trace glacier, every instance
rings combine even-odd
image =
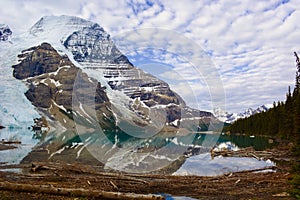
[[[33,124],[33,119],[41,116],[35,111],[34,106],[27,99],[24,94],[27,90],[26,86],[20,81],[16,79],[12,76],[13,72],[12,65],[16,63],[16,55],[20,51],[22,47],[18,48],[18,46],[14,44],[0,42],[0,52],[2,52],[0,55],[1,64],[0,79],[0,123],[2,126],[14,128],[15,127],[28,127]]]
[[[61,39],[87,23],[93,24],[89,22],[82,23],[82,19],[76,17],[72,17],[71,20],[58,20],[57,18],[45,17],[36,24],[36,29],[32,29],[24,33],[17,35],[11,34],[8,41],[0,41],[0,68],[1,66],[0,75],[0,125],[7,127],[0,131],[0,139],[9,140],[13,139],[23,142],[16,149],[1,151],[0,154],[0,162],[11,164],[20,162],[32,149],[38,142],[38,140],[33,138],[33,132],[29,129],[34,123],[34,118],[40,118],[41,116],[24,94],[28,89],[23,82],[13,77],[13,70],[12,66],[18,63],[17,56],[19,54],[26,48],[38,45],[45,41],[48,41],[56,47],[60,53],[65,54],[63,45],[61,43]],[[43,26],[43,31],[41,28],[43,23],[47,23],[47,26]],[[58,29],[55,27],[63,27],[65,30]],[[71,18],[62,16],[61,18]]]
[[[44,17],[40,20],[28,31],[19,35],[12,35],[10,42],[6,41],[0,41],[0,64],[1,68],[0,75],[0,125],[7,127],[30,127],[33,123],[33,119],[41,116],[39,114],[31,103],[24,94],[27,90],[25,84],[13,77],[13,71],[12,66],[18,63],[17,57],[16,56],[23,50],[29,47],[36,46],[44,42],[49,42],[62,54],[69,54],[69,58],[72,58],[71,54],[67,51],[65,49],[61,42],[63,40],[69,35],[75,31],[86,26],[90,26],[95,23],[87,21],[77,17],[62,16],[60,17]],[[73,63],[78,63],[74,60],[72,60]]]

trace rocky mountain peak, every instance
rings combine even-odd
[[[81,30],[75,31],[67,37],[63,44],[69,51],[71,51],[74,56],[74,59],[79,62],[99,63],[110,64],[117,64],[132,65],[127,58],[127,57],[122,54],[115,45],[111,39],[109,34],[105,32],[103,28],[97,24],[92,25],[87,27],[83,27]]]
[[[219,110],[215,110],[215,114],[217,118],[221,121],[228,123],[232,123],[239,119],[245,118],[258,113],[265,112],[271,108],[265,105],[262,105],[255,109],[251,108],[246,109],[244,112],[236,113],[232,113],[226,112],[222,110],[218,109]]]
[[[60,16],[45,16],[35,23],[30,30],[30,32],[34,34],[34,33],[45,32],[52,30],[66,30],[80,29],[80,28],[93,25],[94,23],[75,16],[69,16],[64,15]]]

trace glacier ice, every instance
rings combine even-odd
[[[1,54],[0,55],[1,68],[0,75],[0,124],[6,127],[24,127],[29,126],[33,124],[33,119],[39,117],[39,115],[32,105],[27,99],[24,94],[27,89],[25,85],[20,81],[14,78],[12,74],[13,70],[11,66],[16,63],[16,55],[18,54],[18,50],[17,46],[9,43],[5,44],[1,44],[0,47]]]

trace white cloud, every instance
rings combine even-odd
[[[214,1],[207,0],[199,1],[188,0],[184,1],[152,0],[148,2],[142,1],[103,0],[99,1],[95,0],[84,1],[78,0],[49,0],[45,1],[29,0],[25,1],[11,0],[0,2],[1,16],[1,23],[6,23],[17,33],[27,30],[41,17],[45,15],[59,15],[63,14],[74,15],[99,23],[112,37],[132,29],[155,27],[168,29],[185,36],[193,41],[212,55],[222,79],[227,97],[227,110],[232,111],[240,111],[249,107],[253,107],[279,100],[284,100],[287,86],[294,84],[295,65],[292,51],[299,51],[300,37],[300,3],[296,0],[272,0],[268,1],[252,0],[240,0],[234,1],[230,0]],[[184,67],[174,56],[155,54],[161,61],[181,68],[187,76],[192,77],[191,72],[188,67]],[[149,32],[149,39],[154,39],[156,35]],[[179,45],[176,51],[180,51]]]

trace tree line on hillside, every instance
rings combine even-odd
[[[266,112],[256,114],[244,119],[240,119],[238,120],[228,127],[225,128],[225,131],[229,131],[232,133],[237,133],[259,135],[266,135],[275,136],[288,139],[295,138],[299,138],[300,134],[300,61],[298,56],[296,52],[294,52],[296,59],[296,64],[297,68],[295,82],[295,86],[292,92],[289,86],[285,102],[274,102],[273,107]]]

